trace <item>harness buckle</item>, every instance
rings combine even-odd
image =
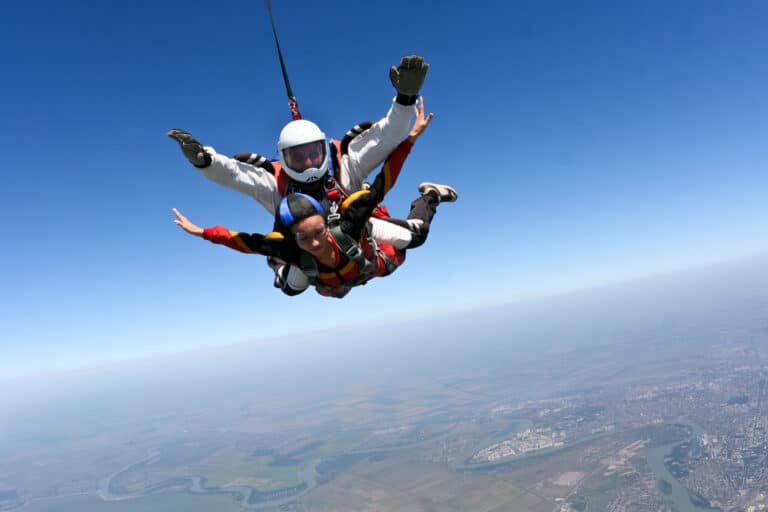
[[[329,213],[326,220],[328,226],[334,226],[338,224],[341,216],[338,212],[339,206],[337,202],[332,202],[329,208]]]

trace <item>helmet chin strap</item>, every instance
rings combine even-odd
[[[292,119],[297,120],[301,119],[301,116],[296,98],[294,97],[288,77],[287,71],[279,43],[272,12],[270,0],[266,0],[266,4],[276,45],[277,50],[287,94],[289,100],[288,104],[291,111]]]

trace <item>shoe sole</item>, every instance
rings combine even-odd
[[[430,190],[435,190],[441,202],[455,202],[458,198],[458,193],[454,188],[447,185],[436,184],[434,183],[424,182],[419,185],[418,189],[421,194],[424,194]]]

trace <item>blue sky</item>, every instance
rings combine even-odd
[[[393,214],[404,216],[421,180],[450,183],[460,191],[459,203],[441,206],[427,245],[409,253],[407,263],[392,276],[355,290],[341,302],[308,293],[289,299],[272,288],[269,270],[259,256],[242,255],[187,236],[172,223],[171,207],[177,207],[197,223],[253,232],[269,229],[271,218],[254,200],[208,182],[187,164],[176,144],[164,135],[169,128],[184,128],[225,154],[254,150],[274,157],[277,134],[289,115],[266,10],[262,2],[135,3],[129,6],[97,2],[11,2],[0,20],[0,54],[2,61],[0,134],[5,184],[0,190],[0,209],[9,232],[0,255],[0,374],[11,377],[349,324],[385,330],[387,322],[593,286],[765,252],[768,113],[768,41],[764,30],[768,7],[764,2],[415,2],[408,4],[341,1],[330,3],[273,0],[273,9],[291,81],[303,115],[337,138],[356,122],[382,117],[394,95],[386,72],[402,55],[419,53],[432,65],[422,93],[437,118],[412,152],[400,181],[386,201]]]

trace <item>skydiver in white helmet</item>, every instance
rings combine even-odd
[[[409,135],[390,155],[368,188],[351,195],[339,207],[337,211],[328,212],[316,199],[306,193],[292,193],[283,198],[275,217],[275,231],[267,234],[235,232],[221,225],[207,229],[195,225],[174,207],[175,223],[188,233],[244,253],[279,257],[302,269],[319,294],[327,297],[344,298],[353,287],[365,284],[371,279],[388,275],[395,271],[406,260],[406,249],[397,249],[392,244],[371,239],[367,234],[370,217],[389,190],[394,187],[406,160],[414,144],[433,119],[433,115],[425,116],[421,107]],[[430,225],[441,203],[457,201],[459,193],[451,186],[425,182],[419,186],[420,196],[412,202],[408,219],[417,220],[423,225],[422,239],[426,239]],[[319,158],[311,142],[301,152],[306,159]]]
[[[204,146],[187,132],[175,129],[169,131],[167,135],[177,141],[186,157],[207,178],[216,183],[253,197],[273,216],[285,194],[296,192],[306,193],[316,198],[327,208],[333,202],[339,203],[347,196],[361,189],[365,178],[378,167],[408,134],[411,120],[416,110],[417,99],[429,67],[421,56],[403,56],[399,66],[390,68],[390,80],[398,93],[386,116],[369,126],[358,126],[349,131],[342,142],[332,140],[328,145],[326,136],[316,124],[306,120],[294,120],[284,127],[278,140],[279,161],[272,162],[259,154],[241,154],[231,158],[217,153],[212,147]],[[419,226],[396,219],[382,220],[389,215],[384,207],[372,218],[372,238],[388,242],[400,249],[420,245]],[[275,285],[288,295],[300,293],[309,285],[308,280],[299,269],[274,260],[270,263],[276,274]],[[419,107],[423,117],[423,102]]]

